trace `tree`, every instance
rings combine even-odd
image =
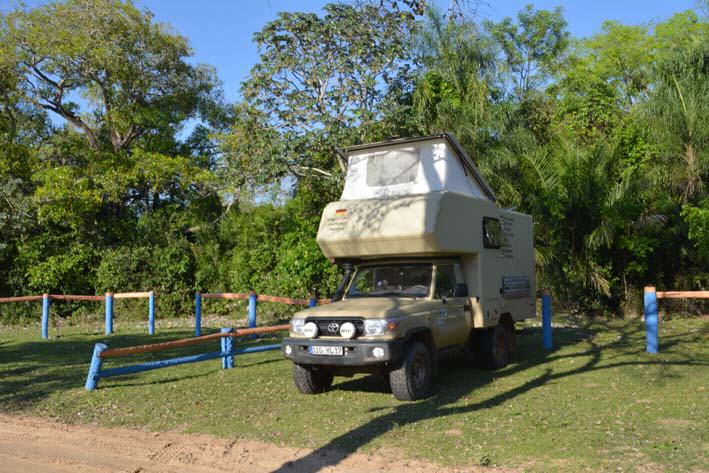
[[[483,35],[475,24],[469,21],[449,21],[438,12],[431,10],[417,39],[417,59],[422,67],[413,93],[414,109],[417,113],[420,132],[429,133],[448,131],[454,133],[462,143],[472,149],[478,149],[485,140],[486,126],[490,119],[492,102],[496,93],[494,86],[495,73],[494,54],[491,42]]]
[[[545,10],[535,10],[531,4],[518,14],[516,25],[509,16],[498,23],[486,22],[485,26],[498,42],[504,56],[512,84],[512,91],[518,97],[522,98],[530,91],[547,83],[550,77],[561,65],[568,48],[570,35],[567,29],[567,23],[563,16],[561,7],[557,7],[553,11]]]
[[[253,37],[260,50],[260,58],[242,89],[244,103],[239,106],[235,125],[224,141],[234,179],[241,183],[245,178],[253,184],[274,182],[287,175],[332,180],[338,178],[344,169],[343,162],[338,167],[334,150],[336,146],[372,138],[368,134],[385,112],[383,108],[389,87],[408,71],[407,40],[413,21],[410,15],[372,5],[327,4],[323,16],[307,13],[280,13],[278,19],[268,24]]]
[[[167,131],[173,131],[176,126],[193,117],[208,100],[215,85],[212,68],[204,66],[193,66],[185,60],[191,53],[185,38],[152,21],[152,15],[120,0],[69,0],[50,4],[30,10],[17,10],[7,15],[0,27],[0,35],[4,44],[14,55],[21,79],[19,87],[28,101],[40,108],[56,114],[80,130],[94,151],[109,148],[115,152],[127,150],[138,138]]]
[[[709,48],[709,23],[700,20],[693,11],[676,14],[666,22],[657,25],[655,31],[656,43],[654,77],[654,86],[643,109],[647,123],[657,137],[661,168],[667,178],[663,180],[679,195],[682,203],[697,202],[703,193],[704,185],[709,176],[709,82],[707,55]]]
[[[605,81],[615,89],[622,101],[621,105],[626,107],[641,100],[646,96],[651,80],[652,52],[652,39],[648,34],[648,29],[643,26],[634,26],[624,25],[614,21],[605,21],[601,27],[601,32],[582,42],[581,46],[585,59],[586,67],[577,73]]]

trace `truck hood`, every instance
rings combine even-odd
[[[388,297],[366,297],[344,300],[303,310],[294,315],[298,317],[352,317],[375,318],[383,318],[388,316],[405,315],[411,315],[421,311],[430,310],[431,301],[427,299],[419,298],[420,299]]]

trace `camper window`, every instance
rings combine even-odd
[[[420,158],[419,148],[415,147],[410,147],[370,155],[367,160],[366,183],[368,187],[382,187],[401,184],[407,184],[413,182],[416,178],[418,173]]]
[[[501,247],[502,239],[502,231],[499,219],[488,217],[483,217],[483,246],[486,248],[498,249]]]

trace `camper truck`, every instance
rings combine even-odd
[[[331,302],[296,313],[291,322],[290,334],[282,343],[282,354],[293,362],[294,385],[304,394],[317,394],[329,389],[335,376],[350,376],[360,372],[381,374],[398,400],[415,400],[424,397],[437,370],[440,354],[457,350],[494,370],[505,366],[515,348],[515,322],[535,316],[535,267],[531,216],[498,207],[494,193],[468,155],[449,133],[354,146],[337,150],[347,162],[346,180],[341,198],[324,209],[316,240],[324,255],[342,268],[343,278]]]

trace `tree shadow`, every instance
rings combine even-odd
[[[139,381],[137,376],[121,376],[121,382],[112,382],[109,387],[111,388],[126,387],[132,387],[145,386],[158,385],[194,379],[202,378],[220,371],[222,368],[211,368],[199,374],[195,374],[180,376],[166,378],[158,380]]]
[[[20,411],[48,397],[57,390],[83,389],[95,343],[105,343],[110,347],[118,347],[140,345],[169,341],[192,336],[192,331],[184,330],[156,336],[142,335],[103,335],[90,339],[71,337],[13,343],[11,341],[0,344],[0,402],[1,410],[8,412]],[[215,340],[202,344],[159,352],[107,360],[103,368],[115,366],[132,364],[169,358],[176,356],[188,356],[220,349],[220,340]],[[142,373],[120,376],[121,383],[109,383],[106,387],[131,386],[167,383],[198,376],[206,376],[216,371],[212,366],[200,375],[188,375],[144,382],[132,381],[140,378]]]
[[[520,361],[496,372],[486,371],[467,367],[459,361],[451,360],[439,372],[429,397],[418,402],[399,404],[392,408],[386,407],[379,410],[393,409],[337,437],[300,459],[282,464],[274,473],[296,472],[305,473],[314,473],[324,468],[333,467],[375,438],[402,426],[430,419],[458,415],[495,407],[530,391],[562,379],[593,371],[612,369],[625,366],[650,365],[697,365],[708,366],[709,362],[687,358],[675,361],[635,358],[631,360],[612,362],[617,356],[603,357],[607,351],[620,351],[619,355],[624,357],[641,355],[645,350],[644,329],[641,325],[620,327],[607,323],[595,321],[592,325],[580,328],[554,328],[555,351],[542,351],[541,328],[524,330],[515,358]],[[505,378],[543,365],[549,365],[541,374],[511,389],[479,402],[462,406],[455,404],[471,392],[487,385],[495,379]],[[380,392],[382,384],[373,375],[336,384],[333,389],[354,391]],[[579,367],[555,373],[550,364],[558,360],[590,357]],[[668,351],[676,345],[688,341],[686,337],[676,335],[665,339],[662,349]],[[611,331],[617,333],[615,340],[601,344],[593,340],[599,331]],[[589,345],[587,349],[565,354],[560,353],[561,347],[577,344],[583,341]],[[670,377],[674,376],[665,369],[661,376]]]

